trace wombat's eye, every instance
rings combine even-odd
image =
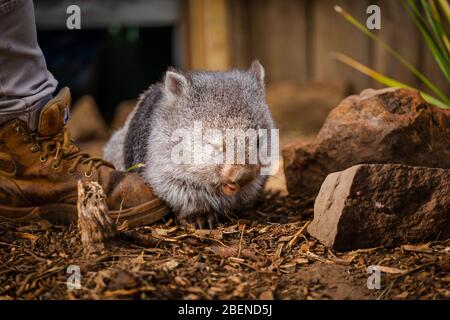
[[[214,151],[216,155],[222,154],[223,152],[223,150],[221,146],[214,145],[213,148],[214,146]]]
[[[209,150],[211,154],[211,155],[216,156],[221,155],[223,153],[222,146],[214,144],[208,144]]]

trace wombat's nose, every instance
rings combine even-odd
[[[232,195],[238,192],[240,188],[246,185],[252,181],[256,176],[256,166],[232,165],[225,165],[222,169],[221,174],[223,185],[222,190],[223,188],[224,193],[228,195]]]

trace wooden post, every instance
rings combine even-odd
[[[259,59],[266,70],[266,82],[290,81],[296,83],[303,83],[307,81],[310,66],[308,64],[308,45],[307,14],[308,0],[255,0],[250,2],[250,16],[247,22],[248,25],[247,30],[251,33],[249,38],[251,45],[251,59]]]
[[[365,21],[367,17],[366,10],[369,4],[369,0],[339,0],[333,1],[320,0],[316,1],[311,1],[313,17],[312,21],[314,33],[312,46],[313,80],[322,81],[345,79],[349,80],[352,85],[356,93],[371,86],[372,80],[368,77],[339,62],[332,58],[332,52],[341,52],[349,55],[353,58],[366,65],[371,66],[370,54],[371,48],[370,39],[363,33],[359,31],[338,14],[334,11],[334,5],[339,5],[352,15],[359,21]]]
[[[230,68],[230,51],[228,4],[228,0],[188,0],[187,5],[187,68],[192,69],[224,70]]]

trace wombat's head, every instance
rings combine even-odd
[[[159,134],[158,141],[169,141],[170,149],[164,148],[166,153],[165,172],[177,183],[181,183],[187,188],[191,186],[213,197],[217,195],[230,199],[239,197],[243,200],[253,198],[261,188],[265,179],[263,170],[275,157],[269,158],[274,148],[271,129],[275,127],[268,107],[265,101],[264,69],[258,61],[254,61],[248,70],[235,70],[223,72],[213,72],[199,71],[193,72],[167,71],[163,84],[163,96],[155,123],[166,123],[164,140]],[[276,150],[276,161],[278,161],[278,150]],[[221,201],[210,200],[214,203]]]

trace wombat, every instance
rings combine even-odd
[[[145,181],[153,188],[155,193],[171,207],[180,223],[191,223],[200,228],[207,226],[211,228],[228,212],[237,213],[254,205],[258,200],[267,177],[261,174],[261,169],[268,164],[262,164],[260,156],[256,161],[248,161],[252,156],[248,137],[241,143],[234,145],[224,145],[230,128],[242,132],[261,129],[269,134],[265,137],[257,135],[257,152],[264,146],[274,149],[273,140],[275,125],[265,100],[264,69],[256,59],[247,71],[241,70],[233,70],[223,72],[203,71],[184,72],[169,68],[162,82],[152,85],[140,97],[136,106],[127,119],[124,127],[115,132],[104,148],[104,157],[115,165],[118,170],[125,170],[137,164],[145,164],[139,170]],[[201,148],[194,148],[193,155],[186,152],[177,153],[183,139],[184,146],[196,145],[195,137],[190,136],[196,129],[204,143]],[[245,147],[244,156],[246,161],[237,163],[235,156],[223,157],[232,147],[239,154]],[[174,155],[182,155],[187,162],[174,161]],[[213,157],[215,161],[191,161],[198,156],[202,159],[209,159]],[[208,140],[205,135],[209,129]]]

